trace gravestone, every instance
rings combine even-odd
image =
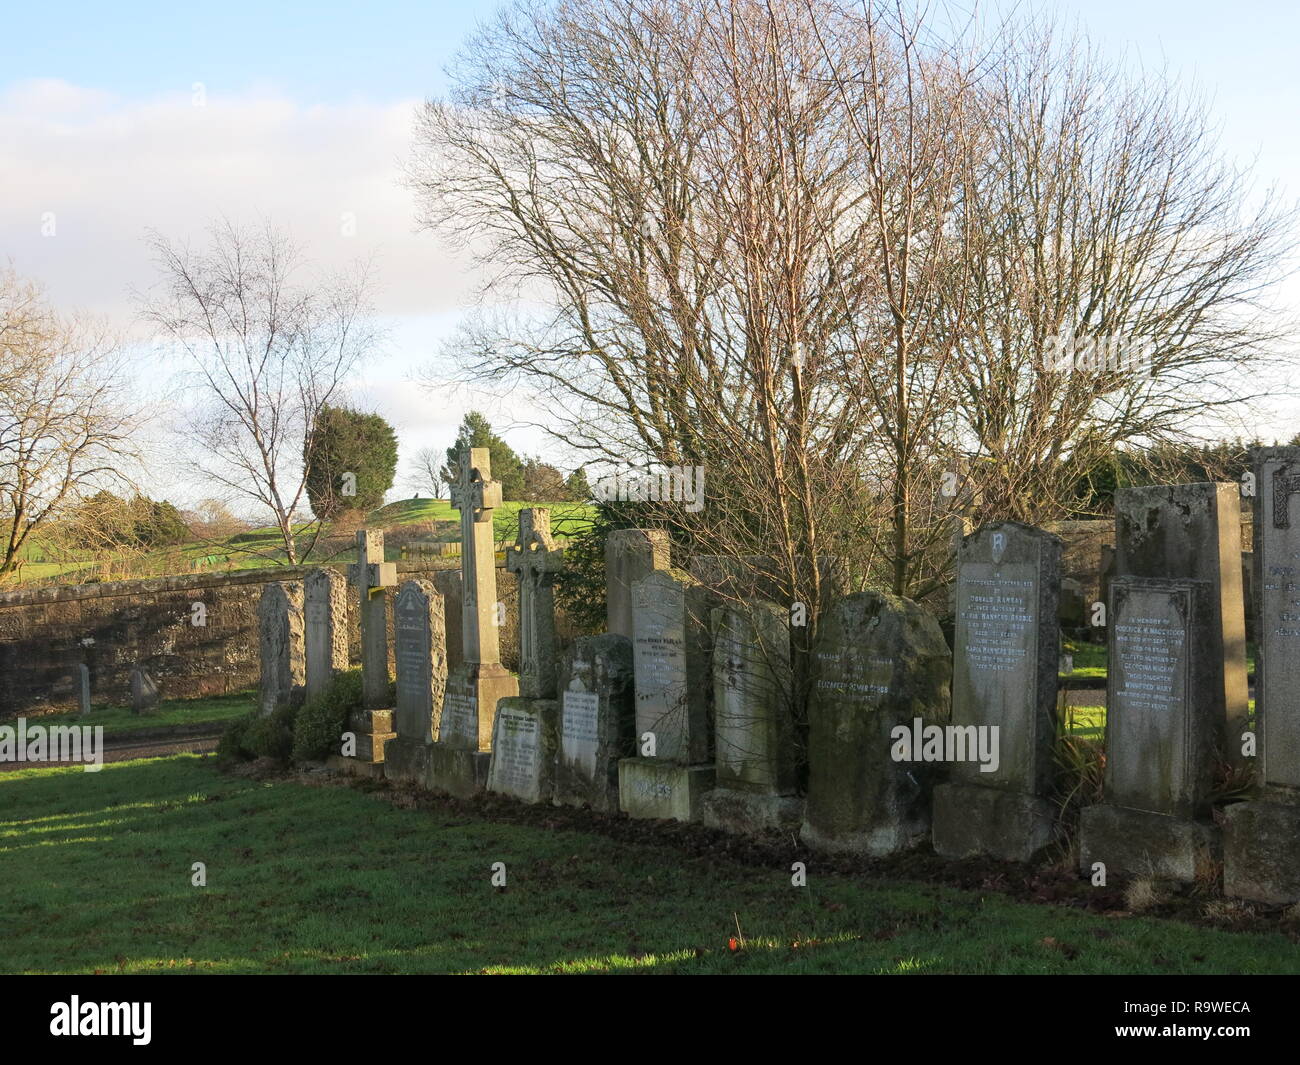
[[[436,571],[431,579],[444,602],[444,629],[446,641],[447,665],[449,673],[463,664],[463,578],[459,568]]]
[[[932,838],[936,853],[953,858],[987,855],[1010,861],[1029,861],[1051,842],[1056,809],[1050,801],[1056,737],[1059,648],[1058,600],[1062,544],[1056,536],[1026,525],[1010,522],[987,525],[963,539],[958,556],[951,724],[960,729],[987,730],[997,765],[970,760],[952,763],[950,782],[935,787]],[[980,747],[976,744],[964,743],[966,753]]]
[[[635,749],[635,696],[632,647],[630,639],[614,634],[578,637],[561,659],[558,675],[559,689],[559,731],[554,798],[556,805],[589,806],[596,811],[613,812],[618,810],[618,766],[620,759],[631,756]]]
[[[259,621],[261,676],[259,703],[260,712],[265,715],[300,698],[305,684],[305,642],[302,582],[268,582],[263,588],[259,603]]]
[[[395,737],[390,696],[389,646],[388,641],[388,591],[397,584],[396,564],[385,562],[384,534],[381,530],[357,530],[357,562],[348,566],[348,575],[358,602],[361,643],[362,685],[362,709],[350,715],[349,726],[355,737],[355,756],[351,771],[383,776],[386,745]]]
[[[666,530],[621,529],[610,532],[606,540],[607,624],[610,633],[633,639],[633,585],[656,570],[668,570],[670,563],[670,541]]]
[[[445,692],[447,673],[444,624],[444,603],[432,581],[415,579],[401,583],[393,603],[396,692],[394,715],[395,738],[388,742],[385,752],[385,776],[391,780],[425,783],[429,766],[429,749],[436,735]]]
[[[559,704],[553,699],[506,697],[498,702],[494,725],[487,789],[531,803],[544,803],[552,800],[558,742],[557,731]]]
[[[524,508],[519,511],[519,531],[516,543],[507,551],[506,568],[517,575],[519,588],[520,675],[519,689],[522,697],[551,699],[556,693],[556,642],[554,582],[563,568],[563,553],[550,534],[550,511],[543,508]]]
[[[524,508],[519,511],[519,530],[515,544],[507,549],[506,566],[518,579],[520,669],[519,684],[521,696],[501,699],[497,704],[492,741],[492,757],[488,779],[488,790],[513,796],[529,803],[552,801],[558,740],[557,732],[559,705],[555,699],[557,656],[553,583],[563,567],[563,555],[550,534],[550,511],[544,508]]]
[[[501,699],[518,695],[518,681],[500,664],[493,514],[501,502],[500,483],[491,479],[490,454],[485,447],[460,451],[450,495],[452,506],[460,512],[462,597],[462,662],[448,677],[437,739],[430,753],[429,785],[459,796],[470,796],[486,787],[496,707]]]
[[[791,709],[792,690],[789,611],[767,600],[752,599],[715,609],[712,613],[716,788],[702,797],[703,822],[709,826],[750,833],[776,828],[797,828],[802,819],[802,804],[796,797],[795,737]]]
[[[1222,703],[1212,683],[1218,675],[1211,650],[1217,643],[1213,584],[1207,581],[1116,577],[1111,581],[1105,769],[1102,803],[1082,811],[1080,831],[1080,860],[1083,873],[1090,876],[1097,862],[1103,863],[1108,874],[1151,877],[1187,883],[1212,873],[1220,853],[1220,832],[1209,819],[1214,767],[1223,737]]]
[[[309,572],[304,581],[305,653],[306,698],[311,699],[323,694],[337,672],[347,671],[348,663],[347,578],[340,571],[327,567],[318,567]]]
[[[78,698],[78,706],[82,716],[88,715],[91,711],[90,667],[83,663],[78,663],[74,677]]]
[[[153,711],[159,703],[159,692],[155,681],[151,674],[141,666],[137,665],[130,672],[130,685],[133,714],[144,714]]]
[[[1252,456],[1256,487],[1253,543],[1256,652],[1256,789],[1250,801],[1227,807],[1224,829],[1224,888],[1227,895],[1273,904],[1300,902],[1300,447],[1257,448]],[[1230,748],[1237,738],[1229,736]]]
[[[635,718],[639,756],[620,762],[620,807],[632,817],[700,821],[702,796],[714,783],[714,766],[706,763],[709,756],[708,714],[711,691],[709,615],[715,601],[707,589],[683,572],[655,570],[633,586],[633,649],[635,676]]]
[[[1245,612],[1241,572],[1241,489],[1236,483],[1201,483],[1195,484],[1120,489],[1116,493],[1116,575],[1136,577],[1198,580],[1209,582],[1209,606],[1213,621],[1206,648],[1213,670],[1209,682],[1217,714],[1227,722],[1228,734],[1238,739],[1226,752],[1233,761],[1240,762],[1240,737],[1246,729],[1249,699],[1246,669]]]
[[[909,848],[924,838],[930,826],[929,798],[935,772],[927,762],[896,759],[898,730],[946,726],[950,713],[951,653],[936,619],[913,601],[867,591],[844,598],[822,618],[815,646],[816,675],[809,705],[809,783],[801,839],[812,848],[882,856]]]

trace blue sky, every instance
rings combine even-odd
[[[525,451],[542,451],[546,443],[515,396],[447,389],[432,395],[412,386],[411,375],[431,358],[473,298],[471,273],[431,236],[415,232],[410,197],[398,180],[413,109],[421,98],[444,89],[442,69],[477,22],[495,13],[498,1],[334,3],[143,3],[9,4],[0,41],[0,258],[44,282],[56,303],[87,308],[126,324],[131,318],[130,288],[147,286],[153,276],[141,237],[149,226],[174,237],[199,236],[206,221],[221,212],[238,218],[268,217],[289,227],[319,260],[333,265],[353,256],[376,256],[381,279],[379,307],[390,330],[390,345],[367,379],[361,398],[396,422],[406,455],[426,445],[446,446],[465,408],[478,405]],[[1204,89],[1227,152],[1241,161],[1256,159],[1258,180],[1300,192],[1300,4],[1249,0],[1227,5],[1198,0],[1061,0],[1020,5],[1073,18],[1107,54],[1171,73]],[[339,219],[346,212],[357,219],[355,239],[340,240]],[[58,240],[47,239],[39,222],[50,213],[58,219]],[[202,84],[206,106],[194,107],[194,83]],[[1300,286],[1287,289],[1300,307]]]

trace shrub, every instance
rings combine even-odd
[[[217,759],[222,763],[247,760],[251,756],[246,747],[247,732],[256,719],[256,713],[232,720],[224,730],[219,740],[216,750]]]
[[[292,756],[294,740],[294,710],[290,707],[281,707],[269,715],[255,717],[249,725],[244,740],[244,749],[253,757],[270,758],[286,764]]]
[[[340,749],[341,735],[346,730],[349,713],[362,708],[362,681],[360,669],[351,669],[337,674],[328,686],[318,697],[306,701],[298,711],[293,728],[292,756],[294,761],[322,760]]]

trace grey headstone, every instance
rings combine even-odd
[[[894,727],[946,723],[950,715],[951,654],[936,619],[912,601],[866,591],[844,598],[822,620],[815,649],[817,675],[809,708],[809,787],[801,838],[812,847],[883,855],[910,847],[923,838],[929,827],[928,793],[930,774],[924,764],[894,760],[892,753]]]
[[[314,698],[323,693],[336,673],[348,669],[348,621],[347,614],[348,586],[346,576],[336,568],[320,567],[311,571],[304,580],[306,698]]]
[[[156,708],[159,702],[159,692],[154,678],[141,666],[137,665],[130,672],[130,686],[133,712],[137,714],[147,713]]]
[[[394,600],[394,620],[396,679],[395,730],[399,738],[431,744],[438,732],[447,679],[444,624],[444,604],[433,583],[426,580],[408,580],[401,585]]]
[[[1047,532],[1009,521],[986,526],[964,538],[959,550],[955,617],[952,725],[963,730],[986,730],[997,757],[996,769],[972,759],[951,765],[951,782],[936,788],[933,835],[936,852],[953,858],[985,854],[1008,860],[1026,861],[1050,842],[1054,811],[1045,799],[1053,779],[1059,639],[1057,590],[1060,585],[1061,541]]]
[[[506,697],[498,702],[495,718],[487,789],[532,803],[549,802],[552,796],[556,753],[556,722],[559,705],[553,700]]]
[[[708,631],[711,600],[706,589],[684,573],[677,576],[667,571],[654,571],[633,585],[633,646],[636,692],[636,725],[638,738],[649,732],[655,737],[654,757],[682,764],[704,763],[708,754],[708,722],[710,640]]]
[[[550,534],[550,512],[543,508],[524,508],[519,511],[519,530],[516,542],[509,549],[506,556],[506,568],[517,575],[518,588],[520,665],[519,670],[519,688],[521,696],[529,698],[554,698],[556,690],[556,665],[557,655],[554,592],[554,582],[563,568],[563,553]]]
[[[668,570],[670,563],[670,542],[665,530],[624,529],[611,532],[606,541],[607,615],[609,633],[633,638],[633,585],[656,570]]]
[[[386,562],[383,530],[357,530],[357,562],[349,567],[349,575],[358,603],[363,685],[363,704],[366,711],[385,709],[389,704],[388,590],[397,585],[396,564]]]
[[[1205,581],[1212,624],[1206,635],[1205,652],[1212,670],[1207,681],[1216,714],[1226,721],[1234,737],[1244,732],[1248,710],[1248,689],[1245,659],[1245,612],[1241,568],[1241,492],[1237,483],[1202,483],[1196,484],[1119,489],[1116,494],[1116,573],[1121,576]]]
[[[78,704],[80,712],[83,716],[91,712],[90,670],[86,664],[80,662],[77,666],[74,678],[78,697]]]
[[[754,599],[713,611],[714,637],[713,668],[716,776],[717,787],[776,794],[791,794],[796,787],[794,731],[790,706],[792,697],[788,611],[773,603]]]
[[[578,637],[561,659],[559,674],[559,733],[555,795],[556,804],[587,805],[598,811],[618,810],[618,760],[634,754],[635,726],[634,684],[631,640],[615,634]]]
[[[261,676],[259,707],[262,714],[268,714],[301,696],[305,683],[305,642],[302,582],[270,582],[263,587],[259,605]]]

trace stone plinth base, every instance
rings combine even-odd
[[[384,762],[376,762],[338,755],[330,755],[325,762],[328,769],[351,776],[375,779],[383,779],[385,772]]]
[[[934,850],[943,857],[958,859],[987,856],[1006,861],[1029,862],[1041,853],[1052,840],[1056,808],[1046,800],[1018,792],[964,783],[947,783],[936,787],[933,794],[932,835]]]
[[[429,772],[431,744],[418,740],[402,737],[397,737],[387,743],[385,750],[384,774],[390,781],[414,783],[422,787],[426,787]]]
[[[1271,904],[1287,904],[1300,901],[1300,806],[1266,802],[1246,802],[1227,807],[1223,841],[1224,859],[1224,891],[1230,896]]]
[[[708,826],[742,834],[758,834],[772,830],[796,830],[803,820],[804,803],[801,798],[723,788],[716,788],[703,796],[701,806],[703,823]]]
[[[1103,862],[1108,875],[1117,874],[1132,877],[1147,877],[1190,884],[1200,878],[1211,878],[1222,855],[1221,831],[1213,823],[1181,819],[1173,816],[1101,804],[1084,809],[1081,815],[1080,838],[1080,869],[1085,876],[1091,876],[1093,863]]]
[[[356,751],[355,758],[360,761],[379,763],[384,762],[386,745],[396,737],[393,722],[393,711],[389,709],[354,711],[348,722],[350,730],[356,734]]]
[[[428,768],[423,785],[428,788],[443,791],[459,798],[469,798],[485,791],[491,759],[490,753],[452,748],[436,742],[428,747]]]
[[[915,811],[910,818],[890,823],[879,823],[859,831],[827,832],[806,818],[800,830],[800,839],[810,848],[831,853],[850,853],[877,857],[890,855],[912,849],[920,844],[928,834],[930,826],[929,818]]]
[[[619,760],[619,792],[621,809],[631,817],[641,819],[669,819],[687,822],[699,822],[702,817],[702,801],[704,794],[714,787],[715,769],[712,765],[687,766],[659,759],[638,757]]]

